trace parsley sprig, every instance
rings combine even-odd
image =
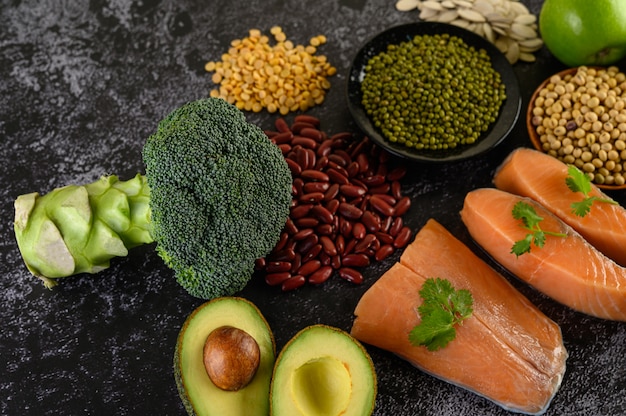
[[[465,289],[456,290],[448,280],[437,278],[427,278],[419,292],[423,302],[418,308],[421,319],[420,323],[412,329],[409,335],[409,339],[412,344],[417,346],[421,345],[426,346],[429,351],[435,351],[445,346],[457,336],[455,326],[460,324],[472,315],[473,298],[470,292]]]
[[[571,203],[572,212],[578,216],[583,217],[589,213],[594,202],[602,202],[616,205],[617,202],[609,198],[603,198],[596,196],[589,196],[589,192],[591,191],[591,179],[574,165],[568,165],[568,175],[565,180],[568,187],[572,192],[579,192],[583,194],[583,200]]]
[[[541,249],[545,245],[546,235],[562,237],[566,237],[566,234],[543,230],[541,230],[540,223],[543,219],[543,217],[539,216],[533,207],[529,204],[523,201],[519,201],[514,206],[512,212],[513,217],[518,220],[521,220],[524,228],[530,231],[524,239],[514,242],[511,252],[518,257],[523,254],[530,252],[532,243],[533,244]]]

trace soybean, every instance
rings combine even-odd
[[[538,135],[542,150],[565,163],[572,164],[584,171],[594,183],[601,185],[625,185],[626,156],[624,152],[626,137],[626,75],[614,66],[606,68],[592,68],[581,65],[575,72],[564,75],[554,75],[539,90],[532,106],[533,117],[531,121]],[[564,105],[555,107],[556,102]]]
[[[498,72],[494,70],[488,52],[469,46],[460,38],[447,34],[431,35],[417,35],[410,41],[389,45],[385,51],[371,58],[365,67],[365,74],[361,86],[363,96],[362,103],[368,116],[389,142],[417,150],[444,150],[475,144],[497,119],[501,107],[506,98],[506,88]]]

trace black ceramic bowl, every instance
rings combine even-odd
[[[347,88],[348,107],[355,121],[365,134],[379,145],[395,155],[412,160],[426,162],[446,162],[466,159],[484,153],[499,144],[510,133],[520,114],[521,100],[518,81],[512,67],[502,53],[492,44],[485,39],[474,33],[453,25],[431,22],[419,22],[399,26],[391,28],[373,37],[360,49],[353,60],[349,73]],[[494,69],[499,73],[506,87],[506,99],[501,108],[497,120],[474,144],[461,146],[451,150],[418,150],[389,142],[383,135],[381,131],[374,126],[361,103],[362,99],[361,83],[365,74],[365,67],[371,58],[386,50],[388,45],[401,43],[412,40],[416,35],[439,34],[447,33],[462,39],[465,43],[478,49],[484,49],[491,58]]]

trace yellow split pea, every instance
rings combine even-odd
[[[278,112],[283,115],[296,111],[304,111],[323,102],[326,92],[331,86],[327,78],[335,74],[336,70],[323,55],[316,55],[317,47],[326,43],[326,36],[320,35],[311,38],[308,46],[292,44],[280,26],[274,26],[269,30],[276,42],[274,46],[270,45],[270,39],[257,29],[251,29],[248,36],[242,39],[233,40],[227,53],[223,54],[220,61],[207,62],[204,69],[208,72],[213,72],[212,81],[219,86],[209,94],[213,97],[221,97],[242,110],[258,112],[265,108],[272,113]]]

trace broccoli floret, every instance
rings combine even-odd
[[[280,151],[259,128],[247,122],[243,113],[222,99],[208,98],[188,103],[175,110],[160,122],[156,132],[147,139],[143,151],[146,173],[122,182],[115,175],[104,176],[96,182],[81,186],[75,185],[54,189],[44,196],[34,193],[19,196],[15,202],[15,233],[20,251],[29,270],[49,287],[56,285],[56,279],[80,273],[95,273],[108,267],[110,258],[127,255],[129,249],[138,245],[155,242],[157,253],[174,272],[177,280],[191,295],[205,299],[232,294],[242,289],[252,277],[255,260],[268,254],[277,242],[288,216],[291,202],[291,174]]]
[[[174,111],[160,123],[156,132],[148,138],[143,150],[143,154],[149,186],[151,190],[152,230],[159,254],[175,272],[178,282],[192,295],[203,298],[212,298],[220,294],[231,294],[243,288],[252,275],[255,260],[266,255],[276,245],[289,213],[291,198],[291,174],[280,151],[257,126],[247,123],[243,113],[223,100],[211,98],[192,102]]]

